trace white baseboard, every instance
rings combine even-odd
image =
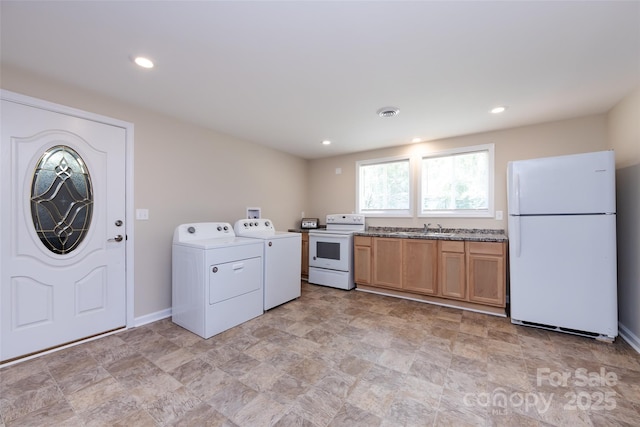
[[[134,327],[138,327],[150,323],[170,317],[171,317],[172,313],[172,308],[167,308],[167,309],[141,316],[134,319]]]
[[[619,322],[618,328],[619,326],[619,335],[628,343],[640,354],[640,338],[633,333],[633,332]]]

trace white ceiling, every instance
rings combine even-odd
[[[606,112],[640,83],[640,2],[540,2],[323,1],[256,2],[182,1],[41,2],[1,1],[1,57],[2,62],[195,123],[246,140],[265,145],[305,158],[316,158],[408,143],[415,136],[430,140]],[[132,64],[131,55],[147,55],[157,63],[153,70],[143,70]],[[400,108],[399,116],[380,119],[375,111],[388,105]],[[490,115],[487,110],[499,104],[510,106],[503,115]],[[329,148],[320,144],[324,138],[334,142]]]

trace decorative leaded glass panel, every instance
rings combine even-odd
[[[37,164],[32,183],[31,194],[31,211],[33,223],[37,234],[44,245],[52,252],[58,254],[66,254],[77,248],[87,234],[91,222],[93,205],[93,196],[91,178],[84,162],[77,152],[67,146],[59,145],[51,148],[44,153]]]

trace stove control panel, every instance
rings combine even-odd
[[[326,216],[326,221],[327,225],[330,224],[344,224],[361,225],[365,225],[365,218],[363,215],[355,214],[330,214]]]

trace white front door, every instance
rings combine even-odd
[[[0,362],[127,326],[127,318],[125,197],[126,193],[126,128],[2,99],[0,173],[1,198],[0,219]]]

